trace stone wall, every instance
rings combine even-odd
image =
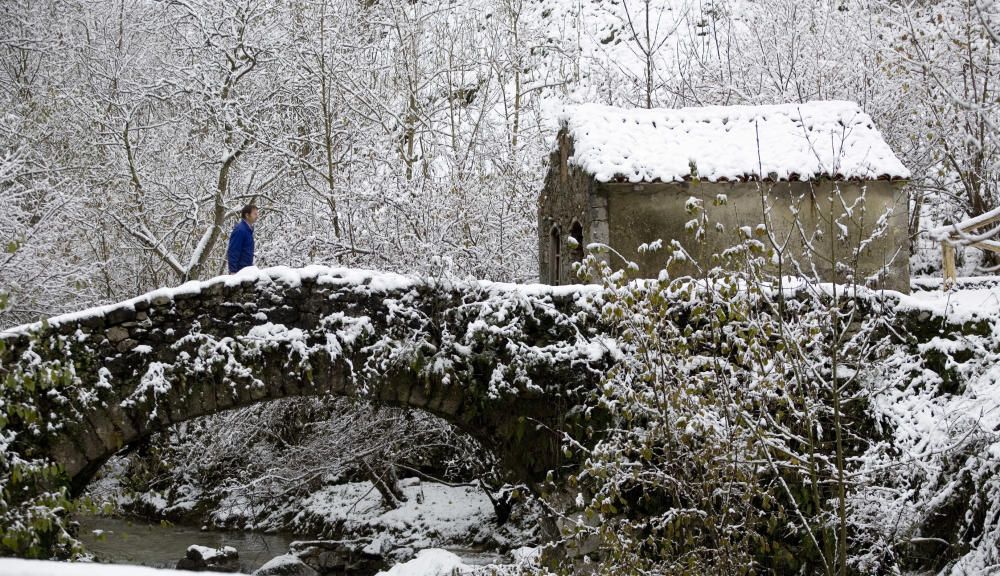
[[[557,149],[550,155],[549,169],[538,203],[539,278],[541,282],[554,285],[578,283],[571,265],[582,257],[583,249],[571,250],[565,240],[571,233],[574,223],[578,222],[582,228],[583,247],[591,243],[608,243],[608,216],[606,196],[593,193],[595,184],[590,175],[569,164],[568,160],[573,154],[572,141],[565,132],[559,132]],[[556,236],[559,240],[558,250],[560,254],[558,265],[554,262]]]

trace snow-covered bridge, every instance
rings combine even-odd
[[[27,388],[41,422],[29,417],[7,425],[17,431],[21,454],[50,457],[63,467],[77,491],[112,454],[155,431],[186,420],[263,401],[299,395],[337,394],[425,410],[452,422],[498,453],[514,476],[534,482],[559,463],[559,431],[578,425],[583,419],[572,409],[594,390],[611,361],[598,321],[596,289],[478,282],[456,283],[347,269],[312,267],[247,269],[238,274],[156,291],[116,305],[96,308],[0,333],[0,381]]]

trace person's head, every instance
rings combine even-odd
[[[259,215],[258,210],[256,206],[252,204],[248,204],[243,207],[241,211],[241,218],[247,221],[248,224],[253,225],[258,219]]]

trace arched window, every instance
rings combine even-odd
[[[575,219],[571,227],[570,236],[576,241],[576,245],[572,250],[570,256],[573,262],[582,262],[584,255],[584,250],[583,229],[582,224]]]
[[[549,276],[550,282],[554,285],[560,284],[561,278],[561,232],[558,225],[554,225],[550,231],[549,258]]]

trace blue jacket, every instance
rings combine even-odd
[[[241,219],[234,228],[230,236],[227,253],[228,267],[230,273],[235,273],[244,268],[253,265],[254,259],[254,246],[253,229],[246,221]]]

